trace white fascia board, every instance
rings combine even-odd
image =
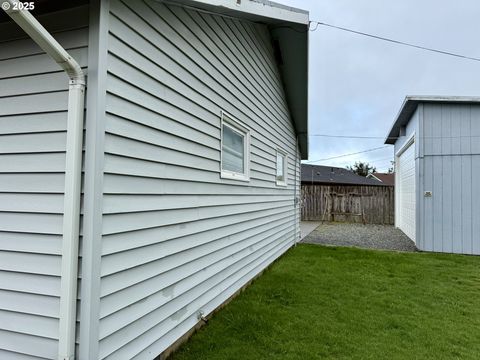
[[[248,15],[271,19],[279,21],[309,25],[309,15],[307,11],[302,10],[286,6],[265,0],[181,0],[169,0],[171,1],[185,4],[193,6],[201,6],[214,7],[216,12],[234,16],[234,13],[242,13]]]
[[[417,108],[418,104],[423,103],[467,104],[480,104],[480,97],[476,96],[436,96],[410,95],[405,97],[405,98],[385,140],[384,143],[393,145],[395,143],[400,127],[406,125]]]

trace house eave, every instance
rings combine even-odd
[[[233,17],[266,24],[273,40],[277,41],[282,57],[282,62],[279,66],[284,88],[286,99],[297,136],[301,160],[308,160],[308,72],[309,16],[308,11],[279,4],[266,0],[169,0],[168,2],[191,7],[221,15]]]
[[[266,0],[167,0],[166,2],[176,3],[186,6],[190,6],[226,16],[238,17],[258,22],[259,21],[267,23],[280,23],[284,22],[289,23],[302,24],[308,26],[309,22],[309,15],[308,11],[292,7],[287,6]]]
[[[286,98],[297,136],[301,159],[308,160],[308,89],[308,43],[309,39],[308,34],[308,26],[290,24],[290,26],[269,26],[272,38],[277,41],[282,55],[283,64],[279,65],[280,70],[284,85],[284,89]]]
[[[480,103],[480,97],[468,96],[407,96],[404,101],[385,140],[385,144],[389,144],[394,145],[400,134],[400,129],[408,123],[420,103],[468,104],[476,104]]]

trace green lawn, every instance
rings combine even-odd
[[[313,245],[300,245],[287,253],[238,297],[218,313],[173,356],[173,360],[228,359],[399,359],[480,359],[480,257],[418,253],[398,253],[345,248],[322,247]]]

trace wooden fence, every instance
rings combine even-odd
[[[394,186],[343,186],[321,185],[302,185],[301,188],[302,203],[301,212],[301,219],[307,221],[333,221],[372,224],[394,224]]]

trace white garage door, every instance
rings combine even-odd
[[[399,203],[397,209],[399,211],[398,222],[398,227],[409,237],[415,242],[415,204],[416,200],[415,191],[415,143],[412,143],[400,156],[398,160],[398,165],[397,169],[399,173],[398,176],[399,183],[398,194],[398,199]]]

